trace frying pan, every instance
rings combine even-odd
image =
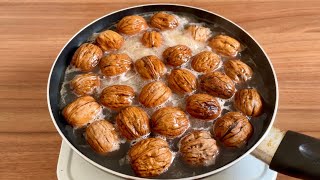
[[[276,75],[270,60],[259,44],[243,29],[231,21],[217,14],[201,9],[184,5],[166,4],[152,4],[150,5],[142,5],[120,10],[104,16],[92,22],[77,33],[63,48],[53,64],[48,80],[47,97],[49,111],[54,124],[59,133],[72,149],[88,162],[101,169],[109,173],[128,179],[141,179],[136,177],[128,165],[120,166],[118,159],[98,155],[88,148],[81,142],[74,139],[74,135],[63,117],[59,106],[61,85],[64,79],[64,73],[71,60],[75,50],[93,34],[101,31],[113,25],[123,17],[128,15],[149,13],[161,11],[168,11],[177,14],[184,14],[192,16],[204,22],[216,24],[231,34],[243,44],[247,47],[242,54],[249,54],[256,65],[254,70],[260,73],[264,86],[262,95],[264,99],[265,103],[263,120],[260,121],[261,127],[251,139],[246,147],[240,151],[238,155],[230,159],[226,159],[224,163],[206,167],[196,168],[190,168],[185,171],[178,171],[181,164],[172,165],[165,174],[155,178],[166,179],[180,179],[189,178],[196,179],[205,177],[219,172],[233,165],[250,153],[270,165],[270,168],[284,174],[300,178],[309,179],[320,179],[320,140],[291,131],[284,132],[272,126],[274,122],[278,105],[278,87]]]

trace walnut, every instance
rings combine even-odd
[[[213,49],[218,53],[224,56],[232,57],[236,56],[238,52],[240,49],[240,44],[237,40],[226,35],[218,35],[209,41],[209,46]]]
[[[72,58],[71,64],[77,68],[81,69],[83,71],[87,72],[93,70],[93,69],[99,62],[99,61],[103,55],[103,53],[101,49],[97,46],[93,44],[89,43],[84,43],[77,49]]]
[[[156,47],[160,47],[162,43],[163,42],[162,37],[160,33],[156,31],[148,31],[150,32],[145,32],[142,37],[141,41],[143,45],[149,48]]]
[[[164,64],[157,56],[151,55],[150,56],[146,56],[136,61],[135,64],[136,69],[141,76],[142,77],[146,79],[158,79],[163,76],[166,72],[166,68]]]
[[[119,21],[117,25],[117,30],[121,33],[129,35],[133,35],[138,33],[147,29],[148,27],[147,23],[143,17],[136,15],[132,15],[130,16],[126,16]]]
[[[139,97],[139,102],[145,106],[146,107],[155,107],[160,105],[164,103],[170,97],[172,93],[170,88],[166,86],[163,82],[159,81],[154,81],[156,82],[152,82],[144,86],[141,91]]]
[[[150,133],[149,118],[146,112],[142,109],[138,107],[134,107],[132,106],[124,109],[120,111],[120,112],[116,117],[116,122],[120,132],[128,141],[133,140],[141,137],[146,135]]]
[[[151,25],[152,26],[161,30],[167,30],[176,28],[178,25],[178,20],[174,17],[176,16],[163,12],[159,12],[157,13],[151,17],[150,23]]]
[[[119,149],[120,147],[120,139],[113,125],[107,120],[100,120],[92,123],[86,128],[86,140],[88,144],[92,147],[92,149],[98,153],[105,154]]]
[[[212,71],[217,68],[218,68],[219,65],[221,60],[219,56],[216,54],[210,51],[203,51],[194,56],[192,59],[191,65],[194,70],[198,72],[201,72],[206,73]]]
[[[200,86],[202,90],[215,97],[219,97],[225,99],[231,98],[235,92],[235,85],[233,81],[226,75],[224,73],[218,72],[210,72],[212,73],[208,73],[200,77]]]
[[[230,147],[240,147],[246,143],[253,133],[253,128],[250,122],[249,121],[242,113],[238,112],[229,112],[224,115],[224,116],[220,118],[214,123],[213,130],[215,137],[221,141],[225,146]]]
[[[183,64],[188,61],[191,57],[192,56],[192,52],[190,48],[184,45],[175,45],[177,46],[170,47],[165,50],[162,54],[167,63],[172,66],[179,66]]]
[[[129,151],[128,153],[132,167],[137,176],[144,177],[148,177],[157,176],[164,172],[169,168],[171,164],[173,159],[173,155],[169,148],[169,147],[168,143],[164,140],[159,138],[149,138],[140,141],[133,146]]]
[[[101,113],[102,109],[102,107],[97,103],[93,97],[89,96],[83,96],[78,98],[74,101],[69,104],[63,109],[62,113],[67,122],[71,125],[76,128],[84,126],[92,120],[93,120]]]
[[[98,75],[96,74],[90,73],[86,73],[88,74],[83,74],[77,75],[71,80],[70,85],[71,88],[76,94],[81,96],[86,95],[92,95],[100,86],[100,79]]]
[[[124,42],[124,38],[119,34],[118,33],[111,30],[107,30],[102,32],[101,32],[96,39],[97,44],[99,45],[102,50],[107,51],[113,50],[117,50],[121,48]]]
[[[238,83],[239,82],[244,82],[250,79],[251,79],[253,72],[251,68],[246,64],[244,63],[240,60],[229,60],[224,63],[224,69],[226,74],[233,80]]]
[[[195,75],[194,75],[189,71],[185,69],[175,69],[174,71],[173,69],[168,77],[168,86],[175,92],[180,94],[189,93],[195,91],[197,87],[197,80]]]
[[[188,134],[181,139],[179,145],[180,152],[184,161],[190,165],[196,166],[211,165],[215,163],[215,160],[219,152],[216,142],[211,136],[209,131],[201,131],[197,130]]]
[[[211,32],[209,28],[207,28],[200,26],[196,25],[192,25],[187,28],[187,32],[190,33],[194,40],[198,41],[203,42],[207,41],[211,34]]]
[[[249,116],[254,116],[254,117],[258,116],[262,113],[263,109],[263,106],[262,99],[257,90],[255,89],[243,89],[238,91],[237,91],[235,95],[235,102],[234,100],[235,107],[246,115]]]
[[[188,119],[186,115],[180,108],[174,107],[165,107],[158,110],[152,115],[151,119],[151,123],[152,131],[168,138],[174,138],[178,137],[184,133],[188,128],[190,124]]]
[[[105,106],[113,110],[117,110],[116,111],[120,110],[120,109],[131,105],[132,103],[133,97],[134,99],[135,94],[134,90],[129,86],[125,85],[111,85],[113,86],[106,87],[102,92],[100,98],[100,102]]]
[[[219,103],[217,99],[207,94],[196,94],[189,96],[186,100],[186,111],[192,116],[196,118],[207,120],[211,120],[216,118],[220,115],[221,111],[221,108]]]
[[[102,73],[106,76],[113,76],[121,74],[126,72],[129,70],[130,70],[132,63],[132,59],[126,54],[110,54],[103,58],[102,58],[99,65]]]

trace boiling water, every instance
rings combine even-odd
[[[178,16],[179,26],[175,29],[162,32],[163,40],[163,45],[158,48],[145,48],[140,41],[142,34],[131,36],[125,36],[125,42],[122,48],[117,52],[128,54],[134,62],[138,59],[148,55],[155,55],[161,58],[164,50],[168,47],[180,44],[188,46],[192,51],[192,56],[204,50],[213,50],[205,43],[196,41],[184,30],[186,25],[193,24],[203,25],[210,28],[213,36],[218,33],[232,34],[232,32],[227,32],[214,24],[205,24],[192,17],[183,14]],[[188,177],[207,172],[220,167],[235,159],[245,152],[258,139],[263,127],[263,122],[267,117],[266,113],[258,117],[250,119],[255,132],[245,147],[238,149],[226,149],[218,142],[220,151],[214,164],[203,167],[191,167],[182,162],[178,152],[178,143],[181,138],[167,139],[171,149],[175,153],[175,158],[169,170],[156,178],[175,178]],[[70,126],[66,127],[68,135],[75,146],[87,156],[102,165],[110,169],[129,175],[135,175],[131,169],[128,161],[127,152],[131,145],[139,140],[129,143],[122,139],[122,143],[119,150],[110,153],[106,156],[99,155],[92,151],[90,147],[86,144],[85,139],[84,129],[74,129]],[[169,100],[162,105],[156,108],[145,108],[141,106],[137,100],[142,87],[151,81],[142,79],[137,72],[133,69],[126,73],[115,77],[104,77],[98,68],[93,71],[101,76],[101,87],[94,96],[99,103],[99,95],[104,88],[111,85],[119,84],[131,86],[136,91],[136,96],[133,101],[133,105],[140,106],[147,112],[150,117],[154,111],[162,107],[169,106],[175,106],[185,110],[185,99],[187,95],[182,96],[173,93]],[[236,86],[237,89],[248,87],[256,87],[264,99],[267,99],[268,94],[264,91],[264,85],[261,77],[258,72],[250,54],[244,54],[240,53],[236,56],[253,68],[254,74],[251,80],[241,85]],[[61,90],[61,99],[60,103],[61,109],[78,97],[72,93],[69,83],[75,75],[82,73],[78,70],[70,66],[66,69],[64,81]],[[188,116],[191,125],[185,134],[195,129],[206,130],[211,131],[214,120],[210,121],[204,121]],[[227,100],[218,99],[222,109],[221,115],[234,110],[233,97]],[[97,119],[105,118],[114,123],[116,113],[104,107],[102,112]],[[190,61],[181,66],[181,68],[188,68],[197,78],[202,74],[192,70]],[[88,42],[94,41],[98,33],[94,33],[88,40]],[[222,62],[215,71],[223,71]],[[152,14],[144,14],[143,16],[148,20]],[[173,68],[167,66],[168,75]],[[160,80],[166,83],[165,76]],[[192,93],[199,93],[202,91],[198,90]],[[228,60],[222,57],[222,61]],[[157,136],[154,133],[149,136]],[[113,26],[108,29],[114,29]],[[243,50],[246,47],[242,45]],[[109,54],[106,51],[105,55]]]

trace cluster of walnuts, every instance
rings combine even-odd
[[[161,31],[175,29],[179,24],[175,15],[161,12],[152,15],[149,25],[144,18],[138,15],[126,16],[117,23],[117,32],[110,30],[103,31],[97,37],[95,43],[84,43],[76,51],[70,64],[86,73],[74,76],[69,85],[78,98],[69,104],[61,112],[69,124],[76,128],[86,127],[86,139],[88,143],[96,152],[104,154],[118,149],[122,136],[128,141],[136,140],[143,137],[147,137],[151,132],[169,139],[180,138],[190,126],[189,116],[205,121],[216,120],[212,128],[213,134],[208,131],[200,130],[193,130],[182,137],[179,143],[179,147],[182,158],[188,164],[195,166],[212,164],[219,152],[215,138],[227,147],[240,147],[249,139],[253,132],[253,128],[246,116],[259,116],[262,112],[262,99],[256,89],[243,89],[236,91],[235,84],[245,82],[252,77],[253,71],[249,66],[240,60],[234,58],[240,50],[240,43],[228,35],[218,35],[210,39],[211,29],[196,25],[191,25],[186,28],[186,32],[197,41],[206,42],[214,51],[203,51],[193,56],[191,48],[184,45],[178,45],[166,48],[161,58],[153,55],[145,56],[133,62],[129,55],[115,52],[125,44],[124,35],[129,36],[142,33],[141,43],[147,48],[156,48],[161,46],[163,42]],[[142,140],[132,146],[128,153],[132,168],[138,176],[145,177],[157,176],[167,170],[171,164],[174,157],[167,142],[159,137],[149,137]],[[103,89],[97,102],[92,96],[100,87],[100,76],[91,72],[98,64],[103,76],[116,76],[135,69],[143,79],[151,81],[142,88],[137,99],[142,107],[132,106],[133,100],[137,94],[132,87],[125,85],[112,85]],[[144,109],[158,107],[166,102],[171,97],[172,93],[180,94],[181,98],[185,97],[186,106],[184,110],[177,107],[164,107],[155,111],[150,117]],[[234,105],[239,112],[229,112],[220,117],[222,109],[218,98],[228,99],[234,96]],[[95,120],[102,111],[103,106],[117,113],[114,126],[109,120]],[[193,70],[201,74],[199,78],[191,71],[180,66],[189,61]],[[222,64],[221,56],[230,58],[223,62],[224,72],[214,71]],[[166,65],[173,68],[168,75]],[[103,57],[103,52],[109,53]],[[162,81],[165,77],[166,82]]]

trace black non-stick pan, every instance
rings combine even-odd
[[[81,141],[73,137],[76,136],[61,114],[60,103],[60,91],[64,77],[64,73],[70,62],[75,51],[82,43],[86,42],[93,33],[101,32],[103,30],[114,25],[124,16],[136,14],[146,14],[161,11],[165,11],[194,17],[200,21],[215,25],[220,27],[237,39],[246,47],[242,54],[244,57],[249,56],[255,63],[254,71],[259,72],[262,80],[258,89],[261,93],[264,100],[264,113],[260,119],[252,119],[251,121],[256,128],[253,136],[246,147],[240,150],[239,153],[230,157],[222,156],[220,162],[211,166],[197,168],[189,167],[178,163],[174,163],[167,172],[157,178],[163,179],[202,178],[219,172],[233,165],[245,156],[251,153],[265,162],[270,164],[270,168],[279,172],[296,177],[307,179],[320,179],[320,143],[317,139],[290,131],[284,132],[272,127],[276,114],[278,102],[278,88],[276,76],[270,60],[262,48],[247,32],[237,25],[224,17],[208,11],[193,7],[181,5],[161,4],[149,5],[138,6],[117,11],[99,18],[78,32],[65,46],[61,51],[54,63],[51,70],[48,81],[48,107],[53,121],[58,131],[62,137],[70,146],[73,150],[86,160],[97,167],[109,173],[122,177],[130,179],[137,179],[130,167],[129,164],[119,165],[119,160],[111,156],[107,157],[96,154]]]

